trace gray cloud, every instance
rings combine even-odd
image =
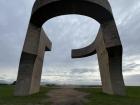
[[[76,68],[78,69],[73,69],[71,70],[71,74],[74,74],[72,75],[77,74],[83,74],[89,72],[89,73],[93,73],[97,70],[95,70],[92,68],[93,69],[81,68]]]
[[[140,74],[135,74],[137,75],[126,76],[125,79],[125,83],[133,86],[140,86],[140,81],[139,83],[140,78]]]
[[[136,68],[140,67],[140,64],[134,63],[126,63],[128,64],[124,64],[123,68],[123,72],[127,72],[134,71],[134,69],[138,69]]]
[[[124,48],[124,54],[128,56],[128,55],[131,56],[135,54],[139,55],[140,51],[139,42],[140,36],[136,34],[140,33],[139,32],[140,23],[139,22],[140,14],[139,16],[140,10],[139,11],[140,6],[140,2],[137,0],[132,0],[134,1],[128,0],[118,0],[116,1],[110,1],[112,5],[114,13],[115,18],[118,26],[118,28],[120,35]]]

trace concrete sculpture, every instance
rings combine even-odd
[[[15,91],[15,95],[18,96],[24,96],[39,92],[41,74],[44,55],[45,51],[50,51],[51,49],[51,43],[50,41],[45,34],[42,28],[41,28],[44,23],[48,20],[54,17],[62,15],[71,14],[76,14],[88,16],[96,20],[100,23],[100,28],[97,36],[94,42],[90,45],[84,48],[72,50],[72,58],[78,58],[85,57],[93,55],[97,53],[98,58],[101,77],[102,83],[103,92],[110,94],[121,95],[125,95],[125,88],[122,73],[122,46],[117,29],[114,18],[113,17],[111,7],[108,1],[109,0],[36,0],[35,4],[34,4],[27,34],[24,45],[23,50],[21,57],[16,87]]]

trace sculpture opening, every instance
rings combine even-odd
[[[95,56],[79,59],[71,59],[71,49],[75,49],[85,47],[92,43],[95,39],[98,32],[100,26],[98,22],[90,17],[79,15],[73,14],[75,15],[68,15],[58,16],[51,19],[46,22],[43,26],[45,33],[47,33],[49,38],[52,42],[53,43],[51,52],[46,53],[44,60],[44,67],[42,77],[44,83],[45,80],[45,82],[53,84],[64,84],[71,85],[69,84],[76,85],[95,85],[97,76],[98,73],[94,73],[94,66],[98,66],[97,61],[97,57]],[[87,74],[88,70],[91,74]],[[81,72],[81,74],[78,74],[78,71]],[[75,74],[74,71],[77,71]],[[99,69],[97,69],[98,71],[99,73]]]

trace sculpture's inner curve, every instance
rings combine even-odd
[[[58,46],[58,41],[62,42],[64,37],[65,43],[66,41],[69,46],[67,46],[70,50],[72,49],[83,48],[89,45],[94,42],[95,39],[98,33],[100,25],[97,21],[87,16],[74,14],[71,14],[67,15],[63,15],[52,18],[48,20],[43,24],[43,28],[45,32],[48,36],[49,38],[53,43],[52,50],[54,45],[57,44]],[[62,38],[62,40],[59,39]],[[56,41],[56,43],[54,42]],[[79,44],[76,44],[77,43]]]

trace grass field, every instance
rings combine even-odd
[[[80,90],[85,92],[90,93],[89,100],[90,100],[88,104],[86,105],[140,105],[140,87],[126,87],[127,96],[113,96],[102,93],[101,89],[96,89],[98,88],[94,89],[90,88],[86,89],[80,89]]]
[[[86,104],[89,105],[140,105],[140,87],[128,87],[126,88],[127,94],[127,96],[113,96],[102,93],[101,89],[99,88],[87,88],[77,89],[79,90],[91,94],[86,98],[90,101]],[[51,88],[43,87],[41,87],[41,89],[40,93],[31,96],[21,97],[14,97],[13,94],[14,88],[13,86],[1,85],[0,86],[0,105],[51,105],[51,104],[47,102],[47,95],[46,95],[49,90],[51,90]]]

